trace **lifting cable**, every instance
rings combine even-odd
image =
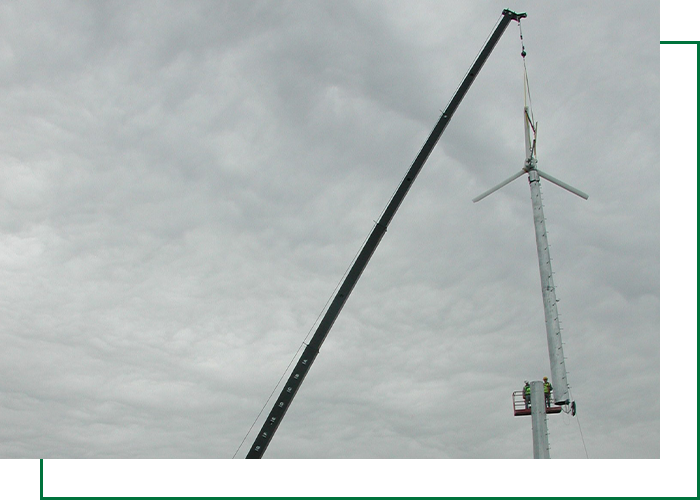
[[[581,428],[581,427],[578,415],[577,417],[576,415],[576,419],[580,433],[582,441],[582,442],[586,456],[587,459],[589,459],[589,455],[588,454],[587,449]]]
[[[536,138],[537,132],[536,127],[536,123],[534,119],[534,114],[532,108],[532,101],[530,93],[529,81],[526,64],[526,50],[525,50],[521,23],[518,19],[518,24],[521,46],[521,55],[523,62],[523,66],[524,74],[523,72],[524,94],[524,105],[529,111],[527,117],[530,127],[533,133],[533,149],[536,153]]]
[[[532,102],[530,92],[528,76],[526,64],[526,53],[524,45],[521,22],[518,19],[518,25],[520,34],[521,50],[521,56],[523,61],[524,77],[524,100],[525,106],[529,106],[530,109],[532,109]]]
[[[587,460],[589,457],[586,445],[582,431],[579,418],[574,406],[574,410],[573,412],[570,411],[566,413],[571,413],[572,417],[574,417],[576,420],[581,438],[582,443]],[[574,397],[570,387],[569,386],[569,391],[572,402],[575,406],[575,402],[573,402]]]

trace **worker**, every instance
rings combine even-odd
[[[525,380],[524,383],[525,384],[523,388],[523,397],[525,401],[525,409],[529,409],[530,407],[531,395],[531,390],[530,386],[529,381]]]
[[[551,402],[551,397],[552,387],[551,383],[548,382],[548,377],[544,376],[543,378],[546,406],[550,408]]]

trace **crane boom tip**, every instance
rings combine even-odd
[[[518,21],[523,18],[524,18],[528,17],[526,13],[517,13],[508,9],[504,9],[502,13],[503,16],[509,16],[511,20],[515,20]]]

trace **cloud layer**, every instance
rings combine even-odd
[[[134,3],[27,3],[2,6],[0,153],[0,304],[2,315],[0,454],[7,458],[227,458],[232,456],[393,192],[496,21],[502,6],[442,2],[415,2],[406,10],[398,2],[306,3],[228,2]],[[327,340],[266,456],[275,458],[530,458],[530,420],[512,418],[511,392],[547,373],[548,363],[529,191],[523,178],[475,205],[470,199],[522,167],[522,63],[518,28],[511,24],[409,194]],[[529,17],[522,23],[535,116],[539,123],[539,167],[591,194],[586,203],[548,183],[543,190],[570,381],[590,458],[659,458],[659,429],[659,389],[659,25],[657,4],[650,2],[632,18],[624,5],[590,2],[561,9],[555,4],[524,5]],[[558,458],[585,458],[578,426],[567,415],[549,419],[551,454]],[[246,454],[259,421],[238,455]]]

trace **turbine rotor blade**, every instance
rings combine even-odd
[[[573,187],[560,180],[555,178],[539,169],[537,171],[541,177],[546,179],[556,185],[586,200],[590,197],[584,192]]]
[[[519,177],[527,173],[523,168],[518,173],[510,177],[504,181],[492,188],[483,193],[472,200],[475,203],[479,201],[501,188],[513,181]]]

